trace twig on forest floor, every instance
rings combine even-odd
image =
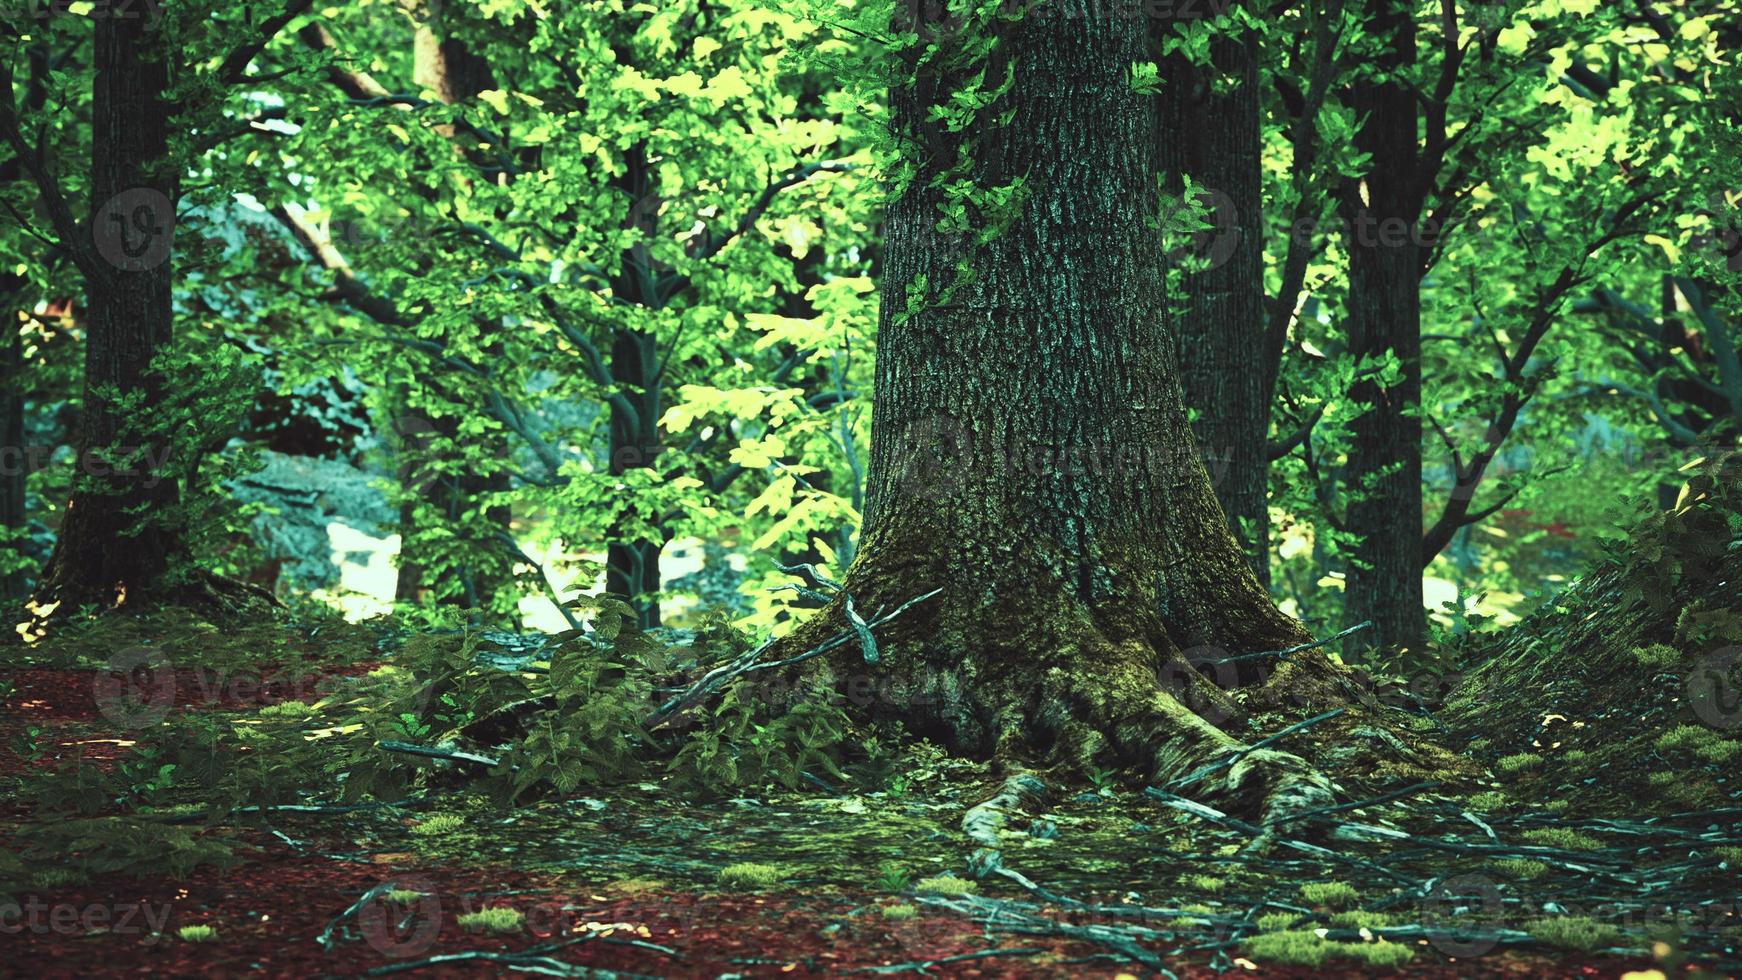
[[[365,976],[378,976],[453,963],[480,961],[500,964],[514,970],[551,976],[600,980],[658,980],[653,976],[600,969],[565,962],[545,954],[584,942],[611,940],[590,934],[556,942],[540,944],[518,952],[466,951],[436,955],[417,960],[388,964],[365,971]],[[633,943],[639,947],[643,947],[677,956],[676,951],[650,943]]]
[[[421,745],[393,740],[380,740],[376,746],[385,751],[457,762],[488,768],[493,768],[501,764],[499,759],[468,752]]]
[[[1440,781],[1423,781],[1371,798],[1312,809],[1291,814],[1289,820],[1296,821],[1334,813],[1361,809],[1386,803],[1440,786]]]
[[[399,801],[373,802],[344,805],[284,804],[261,806],[253,805],[233,808],[225,816],[244,815],[297,814],[321,815],[344,814],[377,809],[409,809],[428,805],[434,802],[428,796],[421,796]],[[180,824],[198,822],[207,818],[207,812],[201,811],[192,813],[171,815],[163,818],[162,822],[168,824]]]
[[[867,967],[846,971],[848,973],[876,973],[885,974],[911,971],[923,974],[928,970],[938,966],[987,958],[1009,956],[1030,956],[1042,954],[1047,950],[1036,948],[998,948],[963,954],[958,954],[933,960],[917,961],[880,966]]]
[[[1265,834],[1264,829],[1230,816],[1216,809],[1154,787],[1145,788],[1145,794],[1175,809],[1181,810],[1210,822],[1257,837]],[[1347,864],[1380,874],[1390,879],[1414,885],[1414,880],[1379,864],[1349,855],[1318,845],[1285,837],[1275,836],[1270,839],[1276,844],[1330,861]]]
[[[1480,829],[1495,843],[1501,843],[1500,839],[1491,826],[1469,811],[1465,810],[1460,812],[1460,816]]]
[[[1168,970],[1162,957],[1138,944],[1145,941],[1172,941],[1173,933],[1135,925],[1070,924],[1029,912],[1019,904],[967,894],[955,896],[920,896],[918,900],[923,904],[966,914],[989,929],[1028,935],[1059,936],[1104,946],[1117,952],[1131,961],[1142,964],[1161,976],[1176,980],[1178,976]]]
[[[856,629],[837,634],[818,646],[794,656],[771,662],[761,662],[757,659],[775,644],[772,639],[729,663],[711,670],[682,693],[664,703],[644,720],[643,727],[649,731],[656,730],[677,714],[700,703],[725,684],[749,673],[792,665],[824,654],[860,637]],[[866,632],[892,620],[913,606],[943,592],[940,588],[911,599],[886,615],[882,615],[864,624]],[[872,656],[876,653],[873,645]]]
[[[335,929],[348,918],[354,915],[373,901],[394,889],[395,883],[389,881],[377,885],[367,891],[355,902],[330,921],[315,940],[325,949],[331,950],[333,943],[332,935]]]
[[[1372,621],[1365,621],[1326,638],[1280,650],[1241,654],[1204,662],[1209,665],[1217,665],[1272,657],[1281,658],[1310,649],[1328,645],[1364,629],[1370,628],[1374,625]]]
[[[1288,726],[1269,736],[1239,748],[1196,770],[1168,783],[1165,789],[1169,791],[1185,788],[1216,772],[1233,765],[1245,756],[1275,743],[1288,736],[1341,715],[1346,709],[1339,707]]]

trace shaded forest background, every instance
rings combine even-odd
[[[8,384],[0,408],[0,585],[10,600],[60,601],[49,566],[76,482],[96,483],[130,515],[109,531],[167,556],[151,576],[241,578],[284,599],[438,623],[565,625],[560,601],[602,587],[632,597],[643,625],[690,625],[720,607],[742,627],[780,631],[807,604],[777,565],[807,562],[838,578],[854,557],[868,447],[883,193],[926,150],[890,137],[883,104],[896,50],[913,57],[884,4],[365,3],[330,8],[206,2],[196,11],[114,1],[12,8],[1,183]],[[1643,500],[1668,505],[1683,464],[1735,443],[1742,426],[1735,57],[1742,35],[1729,2],[1203,3],[1098,11],[1156,19],[1156,64],[1134,68],[1133,86],[1152,86],[1177,138],[1154,238],[1175,260],[1188,395],[1206,463],[1252,561],[1284,609],[1321,635],[1372,620],[1344,654],[1435,666],[1453,634],[1521,616],[1564,587]],[[128,403],[87,372],[94,311],[84,283],[140,267],[159,308],[157,338],[130,353],[149,393]],[[929,233],[968,252],[1022,196],[1021,183],[963,190]],[[930,6],[921,52],[948,48],[948,25],[998,15],[996,2]],[[956,94],[943,124],[962,126],[1009,81],[982,77]],[[155,32],[158,61],[116,63],[130,30]],[[112,583],[81,582],[65,602],[122,603]],[[103,72],[130,80],[118,104],[99,105]]]

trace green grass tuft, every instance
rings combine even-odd
[[[1681,662],[1682,654],[1672,647],[1662,644],[1653,644],[1648,646],[1633,649],[1632,654],[1640,666],[1656,671],[1667,670],[1675,667]]]
[[[412,834],[420,836],[439,836],[457,831],[465,826],[465,818],[461,815],[449,813],[434,814],[409,829]]]
[[[1522,880],[1533,880],[1547,873],[1549,867],[1541,861],[1529,859],[1501,859],[1490,862],[1490,867],[1500,873],[1512,878]]]
[[[915,918],[918,913],[917,908],[909,903],[897,904],[880,907],[880,914],[884,919],[893,920],[907,920]]]
[[[1225,889],[1227,884],[1225,880],[1214,876],[1199,874],[1193,874],[1182,879],[1183,886],[1194,891],[1214,895],[1219,894]]]
[[[1331,955],[1333,944],[1309,930],[1285,930],[1255,936],[1243,941],[1243,948],[1248,958],[1263,963],[1281,965],[1292,965],[1317,968]]]
[[[1506,809],[1516,804],[1502,791],[1484,791],[1470,795],[1468,801],[1469,807],[1472,811],[1484,813]]]
[[[1344,882],[1304,883],[1300,888],[1300,894],[1304,902],[1311,906],[1336,910],[1349,908],[1358,903],[1360,895],[1356,889]]]
[[[1501,773],[1507,775],[1516,775],[1529,771],[1534,771],[1541,768],[1544,760],[1539,754],[1524,752],[1504,756],[1497,760],[1496,769]]]
[[[218,937],[218,932],[214,927],[207,925],[191,925],[182,927],[177,930],[177,935],[182,941],[199,943],[215,941]]]
[[[962,894],[974,891],[978,887],[976,882],[958,877],[951,874],[945,874],[919,880],[914,886],[917,893],[947,895]]]
[[[1565,850],[1590,851],[1602,849],[1603,844],[1595,838],[1571,829],[1555,827],[1527,830],[1521,835],[1525,841],[1536,845],[1559,848]]]
[[[1546,945],[1561,949],[1587,952],[1614,944],[1620,937],[1620,932],[1615,928],[1587,917],[1575,916],[1535,920],[1526,927],[1526,931]]]
[[[1742,742],[1723,738],[1716,732],[1706,727],[1694,725],[1680,725],[1656,739],[1655,747],[1661,752],[1691,754],[1703,761],[1715,764],[1727,764],[1742,754]]]
[[[524,916],[520,910],[507,907],[488,907],[478,911],[460,915],[456,921],[462,928],[471,931],[486,931],[499,934],[512,934],[521,932]]]
[[[1415,950],[1413,946],[1381,940],[1369,943],[1334,944],[1333,955],[1360,961],[1370,968],[1387,969],[1396,969],[1410,962],[1415,957]]]
[[[749,862],[730,864],[718,872],[718,881],[723,886],[740,890],[752,890],[776,884],[783,876],[783,869],[772,865]]]
[[[1289,929],[1295,922],[1301,918],[1300,914],[1289,912],[1274,912],[1261,915],[1254,921],[1259,933],[1267,933],[1283,931]]]

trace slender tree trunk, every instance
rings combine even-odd
[[[1366,410],[1355,419],[1345,485],[1350,501],[1346,523],[1362,533],[1346,574],[1345,624],[1372,621],[1374,627],[1351,638],[1349,647],[1419,648],[1427,638],[1422,581],[1423,539],[1420,304],[1421,252],[1416,236],[1422,201],[1417,184],[1417,97],[1403,80],[1384,77],[1415,63],[1413,13],[1393,0],[1372,0],[1373,30],[1391,43],[1376,67],[1382,80],[1359,82],[1348,96],[1354,111],[1367,119],[1356,135],[1356,147],[1372,156],[1367,174],[1344,189],[1341,208],[1350,225],[1348,324],[1349,352],[1364,359],[1395,355],[1403,369],[1395,385],[1362,380],[1350,394]]]
[[[37,590],[41,603],[111,605],[169,591],[190,581],[178,568],[185,542],[174,517],[179,494],[176,482],[154,471],[164,447],[147,445],[138,418],[118,410],[115,397],[142,396],[147,410],[159,401],[162,381],[148,371],[153,356],[171,340],[173,259],[170,243],[179,191],[179,169],[166,157],[173,107],[164,99],[170,83],[168,59],[172,52],[144,18],[107,17],[95,21],[92,129],[91,229],[100,258],[87,284],[86,372],[77,482],[53,553]],[[104,453],[138,451],[126,466],[116,466]]]
[[[12,314],[23,305],[26,279],[8,274],[0,277],[0,296],[5,297],[0,313],[5,319],[0,328],[5,333],[0,338],[0,527],[10,532],[21,532],[26,524],[25,494],[28,471],[28,456],[24,438],[23,353],[20,325]],[[27,582],[22,570],[0,573],[0,605],[9,604],[24,597]]]
[[[637,331],[619,331],[612,341],[611,364],[612,376],[632,386],[626,393],[634,411],[632,416],[613,405],[610,421],[610,473],[615,476],[652,465],[659,452],[657,422],[660,413],[660,385],[649,377],[658,352],[652,337]],[[658,595],[662,585],[659,563],[665,541],[661,530],[653,529],[658,537],[650,539],[632,529],[638,524],[633,515],[614,526],[607,554],[607,591],[629,597],[643,629],[660,626],[661,619]]]
[[[8,270],[0,274],[0,361],[0,527],[17,533],[26,526],[27,516],[25,496],[31,461],[24,435],[24,365],[20,313],[30,307],[32,298],[28,295],[29,279]],[[28,48],[29,74],[22,105],[26,112],[41,111],[45,102],[49,51],[46,44],[38,43]],[[0,573],[0,604],[8,604],[26,597],[27,578],[23,571]],[[0,165],[0,189],[26,180],[21,161],[15,155]]]
[[[1018,65],[1014,86],[973,124],[951,134],[929,116],[962,81],[935,71],[891,92],[893,125],[923,151],[918,177],[899,190],[887,212],[875,410],[863,546],[844,586],[863,617],[941,589],[884,628],[874,664],[854,654],[837,663],[837,684],[869,674],[879,695],[858,706],[968,755],[1138,769],[1148,778],[1174,776],[1238,746],[1211,721],[1231,724],[1240,709],[1189,663],[1211,646],[1230,652],[1269,651],[1304,640],[1304,630],[1275,610],[1230,533],[1189,429],[1165,308],[1163,259],[1153,237],[1160,139],[1153,101],[1130,86],[1131,67],[1149,59],[1145,22],[1054,3],[988,27],[999,35],[984,77],[1002,79],[1007,65]],[[968,246],[972,277],[955,277],[963,242],[937,230],[947,182],[932,180],[962,140],[973,141],[969,178],[980,188],[1025,181],[1017,213],[989,243]],[[1218,781],[1205,794],[1266,796],[1311,785],[1298,758],[1262,756],[1252,761],[1261,778]],[[1324,662],[1309,656],[1278,668],[1273,679],[1309,702],[1308,674]],[[795,646],[837,629],[841,619],[824,613],[795,633]]]
[[[1193,425],[1221,505],[1261,584],[1269,584],[1268,438],[1279,351],[1273,351],[1264,310],[1261,145],[1257,34],[1244,31],[1212,41],[1209,66],[1195,66],[1182,56],[1171,58],[1168,83],[1160,95],[1162,117],[1159,151],[1174,193],[1181,191],[1186,174],[1205,191],[1215,229],[1197,254],[1209,267],[1187,277],[1179,339],[1180,368],[1187,405],[1198,413]]]
[[[472,53],[466,44],[427,25],[419,27],[414,37],[414,80],[449,105],[464,102],[495,86],[494,77],[487,59]],[[458,568],[456,587],[442,590],[443,604],[477,608],[488,607],[496,594],[510,583],[512,562],[498,536],[511,534],[511,509],[499,506],[489,508],[467,539],[477,558]],[[506,472],[481,475],[471,471],[431,481],[424,486],[425,499],[452,525],[464,525],[466,512],[482,495],[508,490],[510,481]],[[400,601],[419,602],[424,594],[425,569],[407,553],[399,561],[395,597]],[[446,415],[430,422],[433,437],[454,441],[460,437],[460,418]],[[415,529],[416,505],[410,502],[401,507],[400,518],[402,541],[408,540]],[[486,356],[500,354],[500,344],[492,341],[482,345]],[[443,126],[436,130],[451,139],[457,134],[453,127]],[[483,332],[494,332],[496,323],[481,321]],[[465,155],[456,147],[455,156]],[[439,8],[431,12],[439,18]]]
[[[613,335],[610,356],[611,378],[621,386],[625,398],[612,404],[610,414],[610,473],[614,476],[652,466],[660,450],[658,424],[662,403],[657,342],[643,331],[619,329]],[[607,560],[607,591],[626,596],[636,610],[642,629],[659,626],[661,619],[658,596],[661,585],[659,558],[666,542],[659,513],[639,514],[629,508],[610,530]],[[643,237],[623,253],[611,286],[613,295],[633,304],[655,308],[660,305],[653,257],[647,243],[656,230],[661,200],[652,190],[652,171],[644,147],[637,145],[628,152],[624,174],[614,184],[631,200],[623,226],[640,231]]]

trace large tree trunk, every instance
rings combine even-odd
[[[1376,68],[1386,80],[1359,82],[1348,97],[1354,111],[1367,119],[1355,137],[1357,148],[1372,155],[1367,174],[1344,189],[1341,207],[1349,226],[1348,351],[1357,357],[1378,358],[1393,353],[1403,368],[1394,386],[1363,380],[1350,393],[1365,410],[1353,423],[1353,442],[1343,483],[1350,498],[1346,524],[1362,533],[1346,575],[1345,624],[1372,621],[1374,627],[1351,638],[1350,647],[1419,648],[1427,636],[1422,583],[1423,508],[1420,405],[1422,392],[1420,318],[1421,249],[1416,240],[1422,198],[1418,185],[1416,96],[1406,82],[1391,75],[1415,62],[1415,40],[1411,10],[1391,0],[1373,0],[1373,30],[1390,44]]]
[[[1014,87],[962,133],[949,133],[927,115],[961,80],[934,71],[891,93],[894,128],[924,148],[918,176],[892,199],[887,213],[876,400],[863,545],[844,586],[865,618],[932,590],[943,590],[886,627],[877,662],[837,665],[850,676],[870,675],[881,695],[860,707],[971,756],[1123,767],[1164,779],[1238,748],[1212,721],[1231,725],[1241,709],[1187,660],[1282,648],[1308,639],[1299,625],[1276,612],[1230,533],[1188,426],[1164,303],[1163,262],[1153,234],[1160,138],[1153,100],[1132,90],[1131,66],[1149,59],[1143,20],[1094,16],[1051,3],[1015,23],[1000,22],[986,79],[1017,65]],[[973,275],[957,279],[962,242],[936,230],[947,188],[932,181],[963,139],[973,141],[969,178],[981,188],[1025,180],[1029,193],[1003,231],[967,252]],[[1200,789],[1240,805],[1317,797],[1323,790],[1295,757],[1260,752]],[[1275,670],[1269,691],[1330,674],[1330,665],[1310,653]],[[824,613],[794,635],[796,645],[838,627],[840,619]],[[1291,692],[1308,703],[1325,691],[1300,683]],[[1233,684],[1233,669],[1204,668]]]
[[[1209,66],[1195,66],[1182,56],[1170,58],[1168,83],[1160,94],[1162,117],[1159,151],[1174,193],[1182,189],[1184,174],[1206,190],[1214,230],[1197,254],[1209,267],[1187,278],[1179,354],[1186,404],[1199,414],[1192,427],[1206,458],[1217,496],[1261,583],[1269,583],[1268,434],[1279,353],[1271,341],[1264,310],[1261,145],[1257,34],[1226,24],[1241,5],[1236,3],[1217,26],[1235,32],[1212,41]]]
[[[141,435],[140,417],[117,411],[116,397],[143,396],[145,407],[158,403],[162,381],[149,372],[150,361],[171,340],[173,263],[170,243],[179,191],[179,168],[166,158],[173,107],[164,99],[170,83],[169,50],[147,18],[107,17],[95,21],[92,133],[91,230],[100,256],[87,283],[86,369],[78,477],[54,552],[38,586],[37,601],[72,607],[90,602],[106,606],[180,589],[194,578],[181,564],[184,537],[174,521],[179,488],[152,465],[164,450]],[[126,466],[115,465],[105,453],[139,451]]]

